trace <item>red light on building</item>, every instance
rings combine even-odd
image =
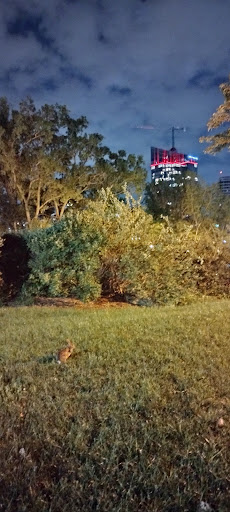
[[[151,163],[152,179],[157,183],[160,181],[175,181],[174,175],[184,173],[189,170],[197,173],[198,165],[198,158],[191,155],[187,155],[173,150],[167,150],[155,147],[151,147]]]

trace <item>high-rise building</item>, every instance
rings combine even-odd
[[[221,190],[224,194],[229,195],[230,195],[230,176],[222,176],[219,178],[219,182]]]
[[[177,178],[183,178],[187,180],[194,178],[195,181],[198,181],[197,175],[198,167],[198,158],[193,156],[180,153],[178,153],[174,147],[170,150],[167,150],[154,147],[151,147],[151,168],[152,180],[157,184],[162,181],[166,181],[170,182],[170,186],[178,186],[178,182]],[[192,171],[190,176],[189,171]]]

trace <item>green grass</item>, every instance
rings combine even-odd
[[[229,454],[230,400],[230,302],[210,300],[188,306],[158,308],[86,309],[23,307],[0,309],[0,451],[0,510],[24,512],[116,511],[125,512],[196,512],[199,500],[207,501],[216,512],[230,512],[230,458]],[[51,356],[56,350],[65,345],[66,338],[72,339],[77,346],[76,354],[64,365],[57,365]],[[216,420],[222,416],[225,422],[223,428],[216,428]]]

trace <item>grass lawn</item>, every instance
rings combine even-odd
[[[0,308],[0,353],[0,512],[73,512],[78,511],[119,512],[195,512],[200,501],[206,501],[215,512],[230,512],[230,301],[209,300],[184,307],[146,308],[137,307],[92,309],[41,307]],[[67,337],[76,344],[75,354],[64,365],[58,365],[51,356],[64,345]],[[225,419],[222,427],[216,426],[219,418]]]

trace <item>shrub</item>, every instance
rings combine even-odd
[[[128,297],[128,300],[135,301],[141,304],[150,303],[183,303],[189,301],[199,294],[218,295],[229,295],[230,267],[230,254],[229,243],[223,243],[225,233],[211,225],[202,224],[198,227],[184,222],[171,224],[166,217],[162,222],[154,222],[151,216],[145,212],[138,201],[134,201],[132,197],[126,193],[125,202],[121,202],[108,190],[102,193],[99,200],[91,205],[89,209],[84,214],[88,216],[88,223],[93,222],[99,231],[103,231],[103,245],[100,256],[100,280],[104,293],[117,294]]]
[[[91,203],[90,207],[82,213],[85,219],[86,223],[93,224],[97,230],[103,234],[103,244],[100,250],[100,263],[99,276],[102,287],[103,293],[107,294],[124,296],[130,301],[142,304],[162,303],[180,301],[182,296],[196,292],[195,282],[191,284],[190,278],[194,270],[192,266],[193,256],[187,249],[190,242],[194,236],[192,232],[192,227],[185,224],[179,229],[175,229],[166,222],[154,222],[151,216],[145,212],[138,201],[134,201],[132,197],[126,193],[124,201],[120,201],[112,193],[110,189],[102,192],[98,201]]]
[[[84,300],[95,299],[100,295],[101,291],[100,283],[97,278],[97,273],[99,262],[98,251],[101,241],[101,237],[99,233],[94,231],[93,225],[85,225],[81,217],[81,213],[74,216],[66,218],[49,228],[25,232],[24,236],[32,255],[29,264],[30,270],[30,274],[22,289],[22,297],[35,296],[39,295],[52,297],[63,296],[63,297],[70,296]]]
[[[20,234],[9,233],[4,235],[0,241],[0,266],[1,288],[1,294],[3,299],[7,300],[16,297],[29,273],[28,263],[30,256],[30,252],[24,239]]]
[[[197,287],[200,293],[207,295],[218,296],[228,296],[230,291],[230,244],[229,235],[220,230],[210,227],[209,229],[201,232],[197,246],[197,252],[198,256],[194,264],[196,266],[197,276]]]
[[[23,237],[32,256],[29,262],[30,274],[23,287],[21,296],[23,300],[29,297],[39,295],[54,297],[75,297],[81,300],[95,300],[100,294],[118,296],[140,305],[170,303],[177,304],[189,301],[198,294],[219,295],[229,295],[229,290],[230,268],[229,269],[230,255],[229,244],[223,244],[223,232],[211,226],[200,225],[195,227],[185,222],[170,225],[167,218],[157,223],[142,208],[140,202],[135,200],[126,192],[122,202],[112,192],[110,188],[102,191],[97,201],[89,201],[86,208],[76,213],[71,212],[61,221],[48,228],[25,232]]]

